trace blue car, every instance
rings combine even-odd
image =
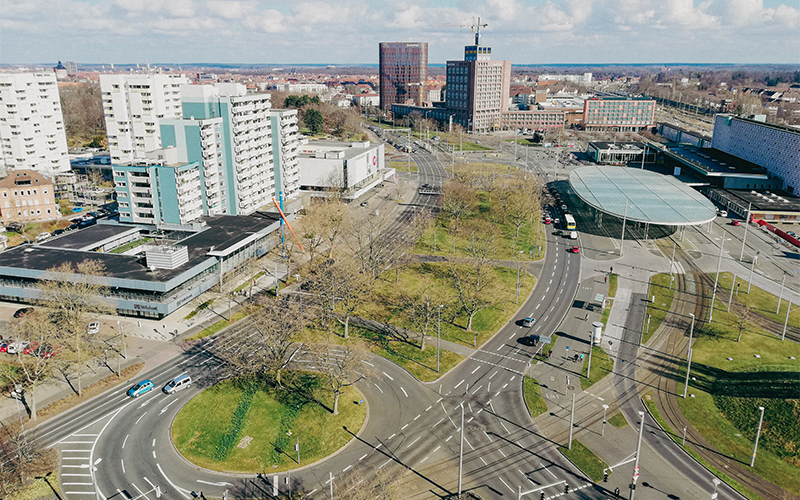
[[[148,379],[140,382],[128,390],[127,393],[128,396],[134,398],[146,393],[154,389],[155,385],[152,381]]]

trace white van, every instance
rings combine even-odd
[[[192,382],[191,378],[188,374],[184,374],[177,377],[165,385],[162,390],[166,394],[171,394],[180,390],[190,387]]]
[[[570,231],[569,234],[569,238],[572,240],[576,240],[578,239],[578,235],[576,231]]]

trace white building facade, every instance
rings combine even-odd
[[[716,115],[711,147],[756,164],[767,169],[770,175],[782,179],[784,190],[796,195],[800,195],[800,131],[782,126],[769,124],[759,121],[727,115]]]
[[[130,162],[136,159],[145,159],[145,153],[161,148],[159,120],[180,118],[182,114],[180,86],[189,82],[184,75],[154,74],[113,74],[100,76],[100,82],[109,148],[112,163]]]
[[[0,73],[0,161],[6,168],[17,169],[26,168],[51,177],[58,173],[70,172],[66,136],[55,73]]]
[[[296,197],[300,189],[299,164],[299,131],[297,117],[297,110],[291,109],[274,109],[270,111],[271,119],[273,143],[273,161],[275,172],[275,192],[276,200],[282,192],[284,199]]]

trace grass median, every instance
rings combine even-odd
[[[579,441],[573,439],[572,444],[572,450],[565,447],[559,447],[558,450],[581,470],[586,475],[595,482],[600,482],[603,478],[603,471],[609,466],[587,447]]]
[[[537,380],[526,376],[523,382],[523,393],[525,402],[532,417],[535,418],[548,410],[547,405],[542,395],[540,386]]]
[[[668,314],[671,308],[674,295],[674,287],[670,288],[670,274],[656,274],[651,278],[649,287],[650,297],[647,298],[649,302],[647,307],[646,314],[650,317],[649,326],[643,334],[642,345],[646,344],[658,329]],[[655,300],[651,301],[653,296],[655,296]]]
[[[587,356],[584,360],[581,375],[581,386],[584,391],[601,380],[607,375],[613,372],[614,364],[613,358],[605,352],[603,348],[598,346],[592,346],[592,362],[590,378],[586,378],[589,360]]]
[[[280,389],[261,381],[241,422],[232,422],[235,412],[246,392],[246,385],[240,380],[227,380],[205,390],[190,400],[179,412],[172,424],[172,439],[179,452],[191,462],[199,466],[223,472],[247,473],[278,472],[310,464],[331,454],[347,444],[363,425],[366,415],[366,405],[357,403],[363,398],[353,387],[346,388],[340,399],[338,415],[331,415],[332,399],[330,392],[323,389],[320,379],[316,375],[303,372],[288,372],[284,374],[285,388]],[[220,460],[219,445],[232,429],[236,431],[230,448],[224,458]],[[299,438],[301,454],[299,464],[294,446]]]

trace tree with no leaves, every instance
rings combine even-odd
[[[335,261],[331,259],[325,262],[319,263],[313,267],[308,280],[308,289],[315,297],[323,312],[323,320],[329,320],[334,317],[334,313],[338,312],[342,318],[337,318],[342,324],[344,328],[344,338],[348,338],[350,320],[356,308],[361,302],[364,295],[368,294],[374,284],[374,280],[370,274],[361,268],[358,262],[348,257],[341,257]]]
[[[249,328],[245,330],[231,330],[225,333],[215,345],[215,354],[228,363],[227,367],[231,374],[258,377],[268,375],[273,376],[278,386],[282,385],[281,374],[289,362],[292,354],[300,346],[298,342],[306,327],[306,313],[299,298],[289,295],[284,295],[275,299],[265,298],[261,300],[248,320]]]
[[[451,231],[457,231],[460,223],[465,217],[467,217],[478,200],[475,190],[464,183],[448,179],[443,186],[444,200],[442,210],[445,215],[452,223],[450,227]]]
[[[344,346],[329,342],[314,345],[312,351],[317,363],[318,367],[333,395],[334,400],[332,414],[337,415],[340,396],[345,388],[353,385],[360,380],[368,376],[367,371],[368,367],[365,363],[367,356],[367,351],[362,343],[354,339],[350,339]]]
[[[464,259],[450,261],[449,266],[451,281],[462,309],[468,315],[467,331],[472,331],[472,325],[475,314],[492,304],[494,296],[489,293],[492,289],[496,278],[491,259],[496,253],[497,248],[498,231],[496,225],[480,220],[475,220],[464,226],[464,237],[470,242],[469,256]]]
[[[49,321],[58,326],[58,337],[63,350],[58,356],[58,361],[64,368],[73,367],[77,373],[78,386],[76,391],[78,395],[82,395],[81,376],[85,363],[102,353],[105,345],[99,338],[88,339],[87,328],[88,323],[99,315],[112,312],[110,304],[102,298],[108,293],[104,280],[105,269],[101,262],[96,260],[85,260],[74,265],[68,262],[49,270],[47,278],[39,283],[40,295],[37,303],[44,308]]]

